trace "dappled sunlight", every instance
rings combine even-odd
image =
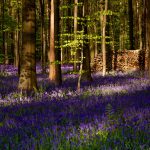
[[[150,109],[149,111],[150,101],[149,86],[150,80],[145,78],[140,78],[128,75],[122,76],[109,76],[103,77],[99,75],[93,76],[94,80],[93,83],[83,82],[81,84],[81,90],[79,93],[76,88],[77,79],[78,75],[68,74],[63,75],[64,78],[63,85],[58,87],[53,86],[48,80],[47,75],[37,74],[39,89],[34,95],[28,96],[23,95],[16,90],[16,86],[19,78],[9,75],[0,78],[1,85],[0,90],[1,90],[0,105],[0,135],[4,137],[0,142],[0,148],[7,149],[7,144],[13,149],[21,150],[23,148],[29,150],[33,148],[41,147],[41,149],[56,149],[60,146],[62,146],[64,150],[68,148],[74,149],[83,147],[88,149],[90,145],[96,148],[100,147],[101,149],[120,148],[120,146],[128,148],[128,137],[133,141],[129,144],[132,149],[139,148],[148,148],[148,143],[149,119]],[[2,85],[7,85],[7,89]],[[137,140],[139,145],[136,145]],[[2,95],[3,90],[5,94]],[[47,148],[46,145],[50,145]]]

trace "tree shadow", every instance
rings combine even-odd
[[[60,100],[55,99],[51,100],[47,99],[44,99],[38,102],[34,102],[23,104],[18,104],[7,106],[0,106],[0,135],[1,139],[8,138],[0,143],[0,147],[7,141],[6,143],[11,143],[16,134],[19,135],[19,141],[21,142],[27,138],[36,137],[36,131],[43,133],[45,128],[52,130],[57,126],[61,130],[65,130],[69,127],[75,128],[80,126],[82,124],[86,124],[98,122],[101,123],[104,121],[107,122],[108,117],[106,114],[108,103],[111,107],[110,111],[118,113],[122,112],[127,118],[127,122],[132,120],[132,118],[137,117],[137,122],[140,121],[141,125],[145,120],[147,125],[150,118],[150,109],[149,111],[150,103],[150,92],[149,94],[150,87],[148,87],[147,90],[143,90],[133,93],[127,94],[129,93],[123,94],[116,94],[108,96],[95,96],[79,97],[81,96],[73,97],[68,99]],[[129,109],[133,113],[128,114]],[[13,148],[13,144],[9,144],[12,146]]]

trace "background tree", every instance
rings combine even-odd
[[[145,3],[146,4],[145,8],[147,13],[146,16],[146,21],[147,33],[146,31],[147,34],[146,39],[147,37],[147,41],[148,55],[148,74],[150,78],[150,16],[149,18],[150,14],[150,6],[149,8],[150,4],[150,1],[148,0],[146,0]]]
[[[77,37],[78,25],[78,18],[77,20],[78,16],[78,0],[74,0],[74,41],[77,41]],[[74,56],[73,54],[74,58],[74,71],[77,71],[77,61],[76,63],[77,59],[77,49],[75,45],[73,52],[74,50]]]
[[[36,22],[35,9],[35,0],[32,1],[28,0],[23,0],[22,3],[22,46],[21,57],[20,70],[19,83],[18,87],[20,90],[31,91],[35,89],[37,89],[36,70],[35,54],[35,50],[36,30],[35,26]]]
[[[102,73],[104,77],[106,74],[106,14],[108,7],[108,0],[105,0],[105,2],[103,5],[102,0],[101,2],[100,0],[101,4],[101,29],[102,39],[101,44],[102,54],[103,58],[102,56],[103,60],[102,58],[103,64],[103,69]],[[104,8],[103,10],[103,6],[104,5]]]
[[[131,50],[135,49],[134,46],[135,46],[134,41],[134,32],[133,19],[133,6],[132,2],[133,4],[132,0],[128,0],[128,8],[129,14],[128,12],[129,18],[129,34],[130,48]]]
[[[89,16],[88,10],[89,2],[87,0],[83,0],[83,13],[84,21],[83,28],[84,32],[83,45],[83,69],[82,76],[82,80],[87,81],[92,81],[91,73],[90,60],[91,60],[90,57],[90,49],[89,45],[88,32],[88,16],[89,18],[88,14]]]
[[[51,0],[51,11],[50,28],[50,43],[49,60],[50,64],[49,67],[49,77],[50,81],[56,85],[60,85],[62,83],[61,70],[61,60],[60,43],[60,23],[59,25],[60,21],[59,12],[60,1],[58,0]]]

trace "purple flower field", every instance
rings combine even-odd
[[[81,91],[78,93],[76,89],[77,85],[78,75],[66,73],[73,68],[66,66],[62,67],[63,75],[63,85],[59,87],[54,87],[48,80],[48,75],[41,75],[41,68],[37,65],[37,75],[39,91],[29,97],[23,95],[17,91],[18,78],[17,75],[17,69],[10,66],[1,66],[0,67],[0,150],[79,150],[150,150],[150,79],[141,76],[137,74],[128,73],[125,74],[121,73],[108,75],[104,77],[97,74],[93,74],[93,82],[89,83],[85,82],[81,82]]]

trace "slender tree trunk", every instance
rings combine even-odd
[[[14,40],[15,41],[14,48],[14,66],[19,67],[19,31],[17,31],[19,30],[15,31],[15,35]]]
[[[74,0],[74,41],[77,41],[77,37],[78,23],[77,16],[78,18],[78,0]],[[78,46],[74,47],[73,52],[74,50],[74,56],[73,54],[74,58],[74,71],[77,71],[77,61],[76,63],[77,59],[77,47]]]
[[[35,23],[36,19],[35,8],[35,0],[29,1],[31,0],[23,0],[22,3],[22,46],[21,57],[20,72],[19,83],[18,87],[20,90],[27,91],[34,91],[32,90],[37,89],[36,70],[35,51],[35,46],[36,32]]]
[[[88,4],[87,0],[82,1],[85,3],[83,3],[84,7],[84,16],[83,14],[84,20],[84,32],[83,47],[83,69],[82,76],[82,80],[87,81],[92,81],[91,71],[90,62],[91,59],[90,54],[90,50],[88,36],[87,38],[88,32],[87,24],[88,18],[87,19],[88,15],[87,17],[88,13]]]
[[[4,32],[2,32],[3,20],[2,21],[3,17],[2,18],[3,14],[2,16],[3,12],[2,14],[3,10],[3,3],[1,1],[0,6],[0,21],[1,19],[0,26],[0,31],[1,29],[0,35],[1,39],[3,37],[2,33]],[[2,45],[0,45],[0,54],[2,54]],[[1,55],[0,62],[1,64],[2,62],[2,57]]]
[[[149,18],[150,14],[150,6],[149,8],[150,4],[150,1],[148,0],[146,0],[145,2],[146,6],[145,4],[146,8],[145,7],[146,11],[146,25],[147,31],[146,32],[147,36],[146,34],[147,41],[148,55],[148,75],[150,78],[150,16]]]
[[[8,65],[9,64],[8,51],[8,42],[7,44],[8,37],[8,33],[7,30],[4,34],[4,61],[5,65]]]
[[[101,50],[102,48],[102,53],[103,67],[102,73],[104,77],[106,74],[106,14],[102,14],[101,17],[101,27],[102,37],[102,41],[101,48],[102,46]],[[107,11],[108,7],[108,0],[105,0],[105,9],[104,7],[105,13]],[[103,10],[103,8],[102,7],[104,6],[101,7],[102,9],[100,10]]]
[[[129,16],[129,36],[130,48],[131,50],[135,49],[134,46],[135,46],[134,41],[134,30],[133,26],[134,28],[133,23],[133,9],[132,0],[128,0],[128,4]]]
[[[14,60],[14,55],[15,51],[14,47],[15,49],[15,41],[14,43],[15,39],[15,31],[11,31],[9,34],[10,40],[11,38],[10,52],[10,58],[9,63],[13,64]],[[12,16],[13,19],[15,19],[15,10],[13,6],[12,0],[10,0],[9,3],[9,15]]]
[[[108,72],[112,71],[112,62],[113,64],[112,59],[112,52],[111,45],[112,47],[111,42],[111,33],[110,29],[111,31],[110,25],[111,19],[110,21],[111,17],[109,15],[107,18],[108,25],[107,23],[106,28],[106,32],[108,39],[107,37],[107,42],[108,44],[106,46],[107,51],[106,54],[106,64],[107,68],[106,66],[107,69],[106,69]],[[106,9],[110,9],[110,1],[108,0],[108,5],[107,3],[108,7],[107,5],[108,8]]]
[[[59,36],[60,32],[59,21],[60,21],[59,14],[59,0],[51,0],[51,16],[50,33],[50,44],[49,59],[50,63],[49,68],[49,77],[50,81],[56,85],[60,85],[62,84],[61,67],[61,52],[59,47],[60,45],[60,40]]]
[[[17,29],[14,33],[14,67],[15,65],[18,69],[18,75],[19,73],[19,28],[20,16],[19,12],[20,13],[18,4],[18,0],[17,1],[17,9],[15,17],[16,17],[17,23]]]
[[[140,13],[139,14],[139,31],[140,35],[139,33],[140,47],[139,62],[139,66],[141,71],[144,71],[145,69],[145,62],[146,46],[146,13],[145,4],[145,0],[142,0],[142,4],[143,8],[142,6]]]
[[[98,54],[98,48],[97,44],[97,40],[96,38],[94,42],[95,44],[94,56],[95,58]],[[96,36],[97,34],[97,29],[96,25],[94,25],[94,30]]]
[[[4,24],[4,19],[5,15],[4,17],[5,9],[5,0],[2,0],[2,49],[3,57],[2,55],[3,59],[3,63],[5,64],[5,56],[4,58],[5,52],[5,33],[4,29],[5,31]]]
[[[44,8],[45,5],[44,0],[40,0],[40,4],[41,16],[41,50],[42,58],[41,56],[42,60],[42,73],[46,73],[46,42],[45,27],[44,28],[45,20],[44,22],[45,19],[45,15],[44,17],[45,11],[45,6]]]

